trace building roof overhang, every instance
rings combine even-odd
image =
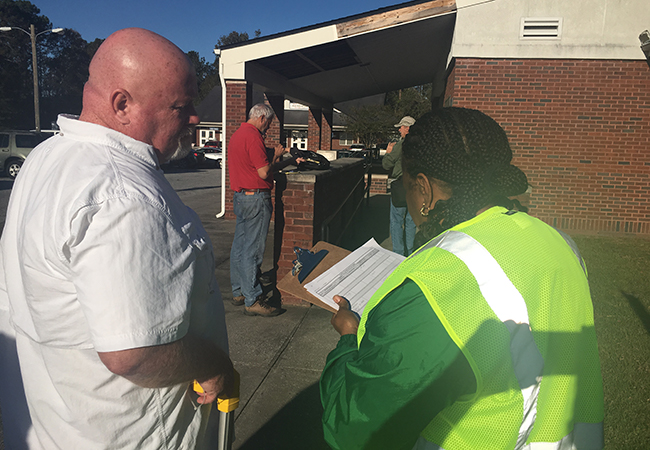
[[[366,13],[224,47],[220,51],[221,70],[225,80],[245,80],[252,83],[255,90],[274,95],[279,94],[291,100],[313,107],[331,108],[335,106],[344,110],[347,102],[395,90],[432,82],[435,96],[443,93],[456,16],[456,0],[409,1],[408,2]]]

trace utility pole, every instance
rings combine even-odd
[[[35,28],[33,24],[30,24],[30,34],[32,50],[33,83],[34,95],[35,124],[36,133],[40,133],[41,130],[40,125],[40,110],[39,101],[38,78],[37,66],[36,45],[36,39]]]
[[[35,128],[37,133],[41,132],[40,121],[39,91],[38,84],[37,59],[36,46],[36,38],[40,35],[47,32],[58,33],[62,32],[64,28],[56,28],[43,31],[39,33],[35,33],[35,28],[33,24],[30,24],[30,32],[18,27],[0,27],[0,32],[6,32],[12,30],[19,30],[30,36],[32,51],[33,84],[35,120]]]

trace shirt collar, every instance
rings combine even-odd
[[[61,130],[60,134],[68,138],[86,142],[92,142],[100,145],[104,145],[132,155],[157,168],[160,168],[157,154],[153,146],[139,141],[119,132],[100,125],[79,120],[79,116],[64,114],[58,116],[57,124]]]
[[[263,133],[255,126],[247,122],[243,122],[242,125],[242,127],[247,126],[245,127],[249,127],[257,131],[260,135],[260,136],[264,136],[264,133]]]

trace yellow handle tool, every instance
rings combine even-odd
[[[228,398],[217,398],[217,408],[220,412],[219,421],[219,442],[218,450],[230,450],[232,446],[232,441],[234,437],[234,417],[233,413],[239,404],[239,399],[240,377],[236,369],[234,372],[234,390],[232,396]],[[193,384],[193,390],[200,394],[205,392],[196,379]]]

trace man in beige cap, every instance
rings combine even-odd
[[[391,170],[390,177],[394,179],[391,185],[390,231],[394,252],[407,256],[413,251],[413,246],[416,229],[415,225],[407,210],[405,191],[402,184],[402,165],[401,161],[402,145],[404,139],[409,132],[410,127],[415,124],[415,119],[410,116],[405,116],[394,126],[399,128],[400,138],[397,142],[390,143],[387,148],[386,153],[382,161],[383,168],[387,170]]]

